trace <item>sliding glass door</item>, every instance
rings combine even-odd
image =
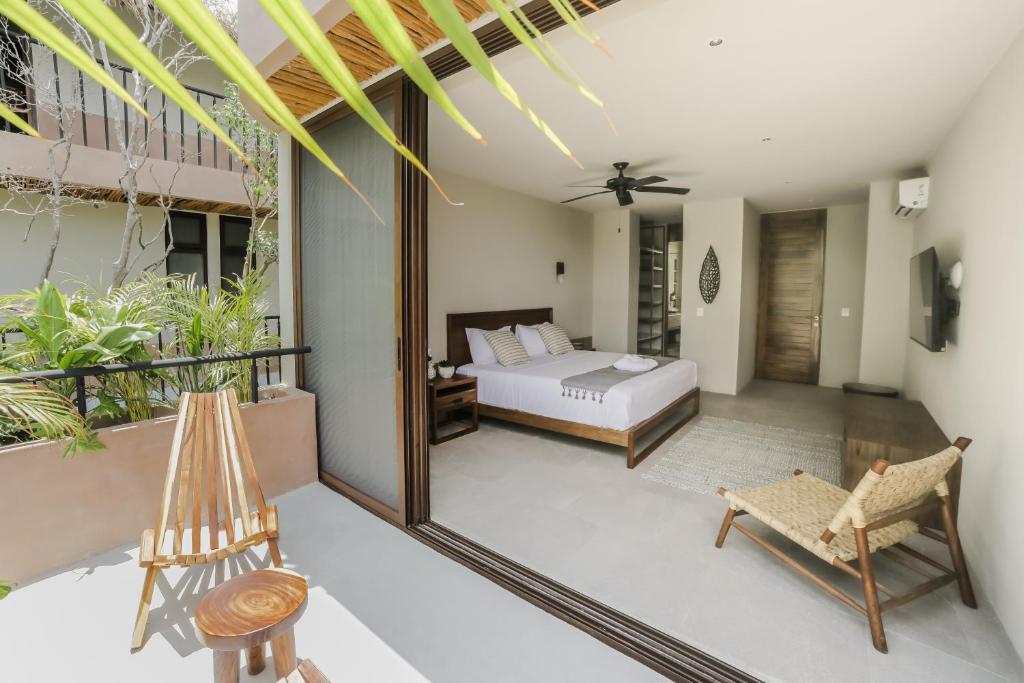
[[[405,523],[402,293],[398,166],[393,150],[356,115],[343,113],[314,126],[314,137],[366,196],[381,220],[367,207],[354,191],[305,150],[297,157],[298,235],[295,246],[300,260],[301,288],[297,304],[301,341],[315,349],[302,363],[302,386],[317,396],[320,477],[328,484],[396,522]],[[395,126],[400,108],[399,93],[393,89],[374,102],[385,119]]]

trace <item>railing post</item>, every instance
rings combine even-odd
[[[255,404],[259,402],[259,397],[258,393],[259,389],[258,382],[258,366],[257,359],[253,358],[251,361],[251,382],[252,402]]]
[[[75,378],[76,386],[76,403],[78,412],[83,418],[86,416],[87,408],[86,401],[85,380],[85,376],[78,376]]]

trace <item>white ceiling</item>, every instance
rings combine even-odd
[[[531,106],[551,125],[586,167],[581,172],[474,71],[462,71],[444,82],[454,101],[488,139],[487,147],[474,142],[433,106],[430,107],[430,164],[546,200],[558,201],[585,193],[570,184],[599,184],[612,175],[611,162],[624,159],[640,166],[633,175],[659,174],[693,190],[686,198],[634,194],[636,211],[665,213],[686,202],[744,195],[762,212],[864,200],[869,181],[910,171],[925,164],[970,98],[1024,25],[1024,2],[1017,0],[623,0],[587,20],[616,57],[608,59],[564,27],[549,35],[561,52],[606,103],[620,135],[613,135],[600,111],[548,71],[522,46],[497,56],[494,63]],[[616,206],[614,195],[603,195],[570,205],[594,212]],[[725,44],[712,49],[707,42],[722,36]]]

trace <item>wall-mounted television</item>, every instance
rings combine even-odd
[[[910,301],[909,316],[910,338],[931,351],[941,351],[945,349],[944,327],[946,320],[947,301],[943,291],[943,285],[939,267],[937,254],[934,248],[930,248],[911,258],[910,264]]]

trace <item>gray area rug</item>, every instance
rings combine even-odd
[[[837,436],[745,422],[710,416],[701,416],[689,431],[662,450],[654,464],[643,474],[641,478],[670,486],[706,494],[715,494],[719,487],[742,489],[755,487],[789,478],[797,468],[837,485],[841,484],[842,470],[840,446],[841,438]]]

